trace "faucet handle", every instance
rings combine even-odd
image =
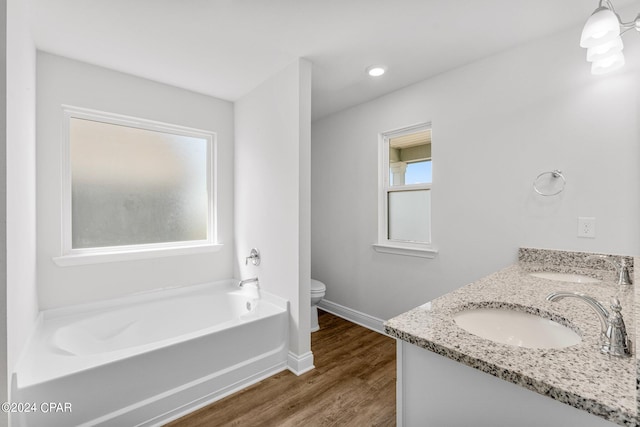
[[[604,353],[616,356],[627,357],[632,354],[631,346],[631,342],[627,335],[624,321],[621,313],[622,307],[618,298],[612,297],[610,307],[612,311],[607,319],[607,328],[602,337],[603,339],[601,350]]]
[[[623,285],[629,285],[634,284],[630,276],[629,269],[626,261],[624,257],[621,257],[619,263],[619,269],[617,270],[618,276],[618,284]]]
[[[257,248],[252,248],[249,256],[245,258],[245,265],[248,265],[250,259],[252,264],[256,266],[260,265],[260,254]]]
[[[618,298],[616,297],[612,297],[611,299],[611,303],[610,308],[615,312],[620,312],[622,308],[621,304]]]

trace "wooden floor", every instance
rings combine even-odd
[[[173,427],[250,426],[395,426],[395,400],[396,388],[395,340],[354,324],[328,313],[320,311],[319,319],[321,330],[312,334],[312,347],[315,369],[300,376],[285,371],[166,425]]]

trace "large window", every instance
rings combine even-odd
[[[111,255],[113,260],[126,259],[133,254],[169,255],[177,249],[179,253],[188,253],[188,249],[210,249],[216,245],[214,173],[215,134],[198,130],[140,119],[70,107],[64,107],[63,201],[63,257],[83,257],[99,255]]]
[[[381,173],[379,219],[379,238],[376,250],[414,256],[431,257],[436,253],[432,246],[431,231],[432,145],[431,128],[430,124],[422,124],[381,134]]]

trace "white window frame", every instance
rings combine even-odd
[[[372,245],[375,251],[379,252],[425,258],[434,258],[438,252],[437,248],[433,244],[433,238],[431,242],[420,242],[388,239],[388,195],[390,191],[422,190],[425,189],[432,190],[433,183],[408,185],[391,187],[389,177],[390,173],[389,162],[389,143],[390,139],[402,136],[409,134],[432,129],[432,122],[425,122],[385,132],[379,134],[379,180],[378,225],[378,242]],[[431,211],[430,213],[430,224],[431,222]]]
[[[217,144],[215,132],[175,125],[122,115],[67,105],[62,105],[63,115],[61,161],[61,255],[52,259],[58,266],[67,266],[131,260],[219,251],[223,245],[218,242],[217,223],[217,182],[215,178],[217,171]],[[72,248],[72,185],[70,149],[70,122],[72,118],[84,119],[117,125],[206,139],[208,156],[207,161],[207,186],[208,198],[207,239],[195,241],[171,242],[76,249]]]

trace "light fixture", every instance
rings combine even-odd
[[[378,65],[374,65],[367,68],[366,71],[369,76],[376,77],[382,76],[386,71],[386,67]]]
[[[605,74],[614,71],[623,67],[625,63],[625,60],[622,52],[616,52],[603,59],[596,61],[592,63],[591,72],[592,74],[597,75]]]
[[[581,47],[587,48],[587,61],[592,62],[591,70],[592,74],[605,74],[621,68],[625,64],[624,56],[622,52],[623,46],[621,35],[631,29],[635,29],[640,32],[640,13],[633,22],[623,23],[614,8],[610,0],[600,0],[599,6],[589,18],[585,24],[581,35],[580,44]]]
[[[623,48],[622,38],[618,36],[614,39],[608,42],[588,48],[587,51],[587,61],[592,62],[600,60],[605,58],[613,52],[621,52]]]

